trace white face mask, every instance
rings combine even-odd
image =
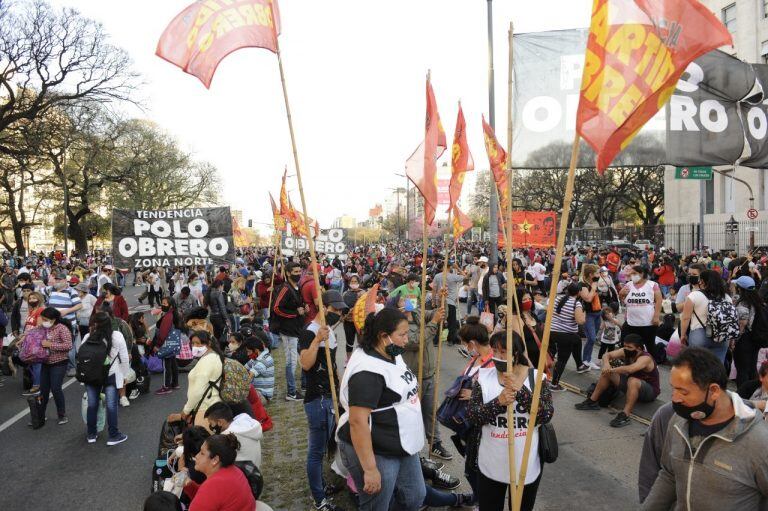
[[[353,283],[352,283],[349,285],[350,289],[355,290],[359,289],[359,284]]]
[[[51,328],[54,324],[54,322],[52,321],[42,321],[41,324],[42,327],[47,328]]]
[[[192,350],[193,357],[198,358],[200,358],[207,350],[208,349],[204,346],[192,346],[191,350]]]
[[[643,278],[641,276],[637,274],[633,274],[631,277],[631,281],[636,284]]]

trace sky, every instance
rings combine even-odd
[[[430,70],[441,119],[450,144],[460,99],[466,119],[469,144],[477,169],[487,168],[480,117],[488,112],[487,1],[477,0],[333,0],[283,0],[280,4],[282,28],[280,43],[309,216],[319,219],[321,227],[329,226],[337,216],[348,214],[364,220],[369,209],[386,198],[388,188],[405,186],[404,163],[422,139],[425,110],[425,73]],[[110,0],[50,0],[53,5],[72,7],[103,24],[113,43],[127,51],[143,81],[137,93],[144,109],[125,111],[128,115],[151,119],[164,128],[198,159],[209,161],[219,169],[222,183],[221,203],[243,211],[243,219],[252,219],[259,230],[268,230],[272,220],[267,191],[278,197],[282,172],[287,164],[289,176],[296,176],[277,62],[274,53],[260,49],[242,49],[223,59],[208,91],[197,79],[155,56],[156,42],[169,22],[190,3],[186,0],[133,0],[127,3]],[[584,27],[589,25],[590,0],[539,0],[535,2],[493,1],[496,132],[502,144],[506,144],[508,46],[508,25],[513,21],[515,33]],[[296,177],[289,177],[288,190],[297,208],[300,202]],[[468,178],[465,186],[472,186],[473,178]],[[449,159],[448,150],[440,163]]]

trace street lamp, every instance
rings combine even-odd
[[[401,177],[405,178],[406,182],[406,186],[405,190],[406,196],[406,222],[405,220],[406,228],[406,239],[409,239],[410,221],[410,210],[409,187],[409,179],[407,175],[399,173],[395,173],[395,175]]]

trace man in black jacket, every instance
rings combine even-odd
[[[302,272],[299,263],[291,262],[286,265],[286,276],[287,280],[277,292],[277,296],[274,302],[273,311],[276,320],[277,332],[280,336],[285,354],[287,391],[286,400],[295,401],[303,401],[304,396],[297,390],[294,377],[298,358],[298,339],[300,334],[304,329],[304,323],[303,316],[305,312],[304,304],[298,286]]]

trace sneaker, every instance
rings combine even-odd
[[[449,460],[453,459],[453,455],[449,451],[443,447],[441,443],[434,443],[431,454],[445,460]]]
[[[438,470],[444,468],[444,463],[439,461],[426,458],[420,456],[420,461],[423,469],[432,470]]]
[[[128,397],[131,400],[133,400],[137,399],[140,395],[140,393],[138,389],[133,389]]]
[[[69,419],[65,416],[61,416],[63,417],[59,417],[57,423],[59,425],[64,425],[68,423],[69,421]]]
[[[623,411],[618,413],[616,417],[609,422],[610,426],[617,428],[625,426],[630,424],[631,420]]]
[[[113,446],[121,443],[126,441],[128,439],[127,435],[121,433],[119,436],[111,438],[107,441],[107,445],[109,446]]]
[[[467,349],[463,346],[459,346],[457,349],[460,355],[461,355],[465,358],[470,358],[470,355]]]
[[[587,398],[582,402],[574,405],[577,410],[600,410],[600,407],[597,401],[593,401],[589,398]]]
[[[162,387],[156,391],[155,390],[155,395],[167,395],[171,393],[172,393],[172,389],[168,388],[163,386],[164,387]]]
[[[122,396],[119,402],[121,406],[126,407],[130,406],[130,403],[127,396]]]
[[[77,374],[76,373],[75,369],[71,369],[66,372],[66,377],[73,377]]]
[[[88,435],[87,438],[87,443],[91,444],[96,443],[98,434],[93,436]]]
[[[333,504],[332,500],[326,498],[320,503],[315,505],[315,510],[330,511],[343,511],[343,508],[340,507]]]
[[[550,386],[549,387],[551,392],[562,392],[566,390],[566,389],[559,384],[550,384]]]
[[[602,368],[597,364],[591,361],[590,361],[585,364],[591,368],[589,369],[599,370]]]
[[[176,385],[172,386],[172,389],[175,390],[180,390],[181,388],[181,386],[179,385]]]
[[[460,493],[456,494],[457,502],[454,507],[467,506],[467,507],[471,506],[476,505],[476,501],[475,501],[473,493]]]
[[[432,475],[432,486],[437,489],[444,490],[449,490],[457,488],[461,484],[459,479],[448,474],[440,470],[436,470]]]
[[[346,481],[344,480],[334,484],[326,484],[323,491],[326,496],[330,496],[337,493],[346,487]]]
[[[39,387],[31,387],[31,388],[23,392],[22,391],[22,396],[28,397],[29,396],[34,396],[39,394]]]
[[[591,368],[587,365],[583,363],[583,364],[579,366],[576,370],[577,373],[584,373],[589,371],[590,369]]]
[[[297,391],[292,394],[287,394],[285,398],[287,402],[288,401],[303,401],[304,397],[302,393],[298,391]]]

